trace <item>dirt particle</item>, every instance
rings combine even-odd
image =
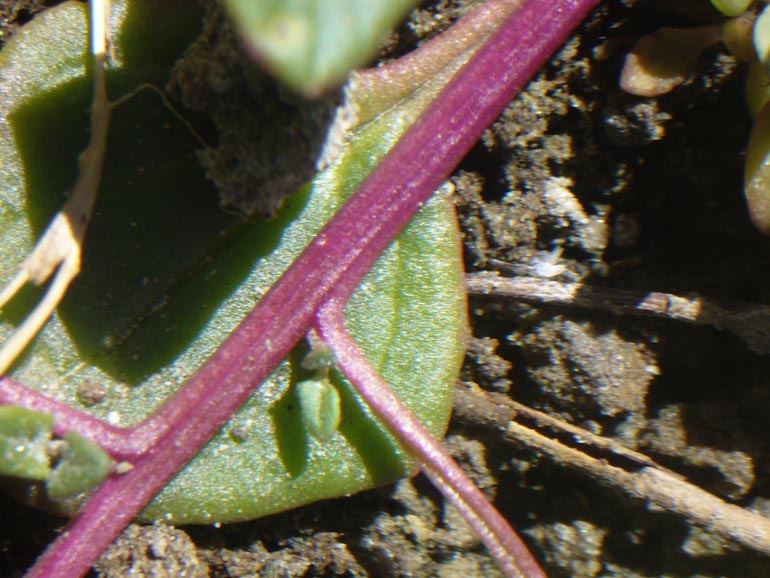
[[[623,340],[614,329],[603,330],[589,322],[578,322],[557,317],[540,325],[520,343],[522,350],[528,361],[528,373],[549,401],[545,402],[559,412],[569,405],[574,409],[576,405],[583,408],[572,415],[581,419],[593,418],[593,411],[605,416],[615,416],[623,412],[640,412],[645,410],[647,389],[654,376],[649,370],[650,356],[641,345]]]
[[[87,406],[93,406],[103,401],[107,394],[105,387],[100,383],[90,380],[85,380],[78,386],[78,396],[83,403]]]
[[[94,567],[101,578],[122,578],[129,576],[148,578],[208,578],[208,568],[199,559],[194,546],[187,534],[182,531],[159,523],[152,526],[141,526],[134,523],[126,529],[114,544],[109,547]]]

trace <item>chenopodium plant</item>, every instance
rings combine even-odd
[[[84,487],[68,480],[106,476],[88,496],[77,496],[73,521],[30,570],[28,576],[80,576],[133,517],[164,518],[177,522],[205,522],[247,519],[312,500],[364,489],[410,472],[413,459],[468,519],[508,576],[544,576],[537,564],[507,524],[432,437],[444,431],[465,328],[458,242],[449,199],[432,195],[474,141],[595,2],[499,2],[489,3],[417,54],[352,78],[346,104],[357,113],[334,163],[291,199],[275,221],[247,224],[212,210],[211,189],[185,153],[193,148],[186,128],[147,93],[108,107],[114,115],[98,216],[91,230],[80,280],[29,352],[14,367],[13,378],[0,379],[0,400],[24,409],[7,408],[2,448],[21,448],[33,457],[24,466],[5,455],[6,474],[43,482],[51,499],[81,493]],[[51,198],[76,176],[68,164],[54,170],[59,150],[77,150],[78,112],[86,107],[85,17],[81,3],[66,3],[34,21],[7,45],[0,58],[6,90],[3,99],[3,245],[23,253],[51,210]],[[173,5],[136,1],[116,3],[112,24],[116,65],[107,72],[111,88],[129,90],[163,75],[158,60],[175,38],[166,31],[155,46],[145,32],[179,16]],[[21,294],[5,314],[19,320],[35,293]],[[63,440],[62,460],[50,468],[51,434]],[[310,332],[315,344],[303,369],[301,339]],[[98,56],[94,65],[97,99],[105,81]]]
[[[114,112],[98,217],[89,231],[83,274],[44,333],[14,369],[12,376],[114,425],[131,426],[146,418],[208,357],[332,215],[399,133],[385,134],[390,123],[384,118],[355,135],[356,141],[315,183],[294,195],[276,220],[248,222],[217,210],[217,195],[192,155],[198,143],[150,91],[120,105]],[[163,518],[181,524],[250,519],[305,502],[355,491],[404,476],[410,467],[399,447],[377,430],[338,372],[330,374],[342,393],[344,420],[335,437],[322,445],[306,434],[297,384],[314,374],[302,368],[302,347],[274,370],[257,395],[250,399],[142,515],[145,519]],[[381,261],[347,310],[347,325],[402,398],[438,436],[445,428],[451,403],[451,387],[462,353],[464,318],[458,240],[448,198],[434,201]],[[40,166],[61,151],[83,148],[71,135],[80,137],[89,95],[83,66],[87,63],[85,13],[81,3],[67,3],[37,20],[5,51],[10,61],[5,68],[18,95],[7,117],[15,138],[7,142],[7,174],[17,166],[17,191],[24,184],[26,199],[14,207],[17,225],[2,232],[8,240],[26,226],[25,237],[35,237],[35,215],[28,220],[25,209],[34,203],[44,203],[39,212],[49,214],[72,178],[71,170],[46,170],[45,183],[35,182],[27,167]],[[173,10],[141,2],[115,3],[114,33],[117,66],[109,70],[108,83],[123,90],[168,73],[184,42],[182,37],[161,71],[158,52],[149,62],[160,69],[155,74],[141,66],[150,43],[145,22],[165,17],[175,26]],[[66,36],[73,49],[52,51],[42,68],[29,66],[40,47]],[[97,404],[86,390],[95,383],[104,394]],[[19,263],[23,250],[8,251],[3,261]],[[399,111],[402,124],[414,112]],[[64,108],[68,96],[79,100]],[[39,216],[38,228],[48,220]]]

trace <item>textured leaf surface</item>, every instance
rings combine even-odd
[[[394,110],[347,135],[338,159],[311,184],[295,195],[275,221],[245,223],[217,210],[217,196],[194,160],[195,141],[152,93],[143,93],[115,110],[102,191],[87,241],[83,271],[56,316],[14,370],[13,377],[117,425],[133,425],[153,411],[197,369],[292,261],[419,113],[422,104]],[[342,423],[328,442],[319,442],[304,429],[292,387],[314,374],[301,368],[301,347],[281,365],[225,427],[150,505],[143,515],[187,524],[249,519],[316,500],[355,492],[398,478],[412,466],[392,438],[372,420],[367,409],[341,377],[330,372],[341,396]],[[464,350],[465,314],[458,235],[451,202],[441,195],[429,203],[365,279],[346,311],[347,324],[363,351],[402,398],[436,435],[442,435],[450,412],[452,387]],[[3,78],[14,79],[0,109],[0,130],[10,137],[0,142],[0,227],[0,280],[6,280],[62,201],[62,194],[74,179],[77,154],[85,144],[90,87],[84,75],[85,22],[81,3],[67,3],[34,21],[0,56]],[[168,31],[191,27],[174,23],[180,3],[131,2],[117,3],[116,40],[121,62],[107,77],[113,98],[144,81],[160,83],[184,41],[169,41]],[[21,319],[40,291],[29,290],[4,313],[3,336]],[[58,36],[68,40],[33,66],[27,52]],[[84,391],[93,383],[103,384],[107,396],[90,407]],[[153,47],[159,29],[166,31],[161,46]]]
[[[8,406],[1,406],[0,411],[0,474],[8,476],[15,476],[37,480],[43,480],[47,478],[50,472],[47,445],[50,440],[53,421],[49,416],[21,408]]]
[[[366,65],[376,55],[382,41],[411,8],[418,4],[417,0],[293,0],[277,1],[225,0],[224,4],[248,48],[279,77],[295,89],[308,94],[314,94],[342,82],[350,70]]]

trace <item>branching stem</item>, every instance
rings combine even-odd
[[[357,347],[344,327],[343,314],[346,298],[329,300],[320,310],[317,322],[317,330],[322,339],[335,353],[338,367],[351,383],[371,409],[406,449],[448,501],[454,505],[486,546],[507,577],[545,578],[545,574],[526,547],[507,522],[489,502],[481,491],[448,454],[441,445],[393,392]]]
[[[132,462],[133,469],[107,478],[27,574],[27,578],[75,578],[84,574],[119,533],[224,424],[314,324],[318,310],[330,299],[349,295],[387,247],[437,189],[486,128],[599,0],[528,0],[514,13],[444,88],[343,207],[336,214],[214,354],[174,396],[132,432],[154,442]],[[490,534],[486,539],[491,543],[498,541],[502,550],[513,550],[505,531],[482,517]],[[435,462],[436,475],[447,480],[454,476],[443,462]],[[337,300],[331,305],[341,315],[345,303]],[[528,563],[517,560],[523,572]],[[427,459],[417,458],[423,463],[433,463]],[[0,390],[10,381],[0,382]],[[543,576],[534,572],[524,576]]]

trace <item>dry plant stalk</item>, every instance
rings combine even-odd
[[[770,519],[729,503],[689,482],[682,476],[657,464],[645,455],[627,448],[618,443],[520,404],[503,395],[485,392],[473,384],[460,384],[455,390],[454,417],[501,433],[508,441],[546,455],[554,462],[586,473],[604,485],[613,487],[635,498],[645,501],[649,509],[671,512],[716,535],[730,539],[743,546],[766,555],[770,555]]]
[[[688,297],[658,292],[634,291],[586,285],[579,283],[566,283],[538,277],[501,277],[496,274],[485,272],[467,275],[466,284],[469,295],[507,298],[534,303],[610,311],[615,313],[659,317],[701,325],[707,325],[731,332],[744,340],[755,353],[762,355],[770,354],[770,307],[765,305],[739,302],[725,303],[697,296]]]
[[[68,200],[60,212],[53,218],[45,232],[10,283],[0,293],[0,309],[27,283],[42,285],[54,274],[52,282],[41,300],[0,350],[0,374],[5,374],[9,367],[37,334],[59,305],[72,281],[80,272],[82,249],[88,225],[90,221],[102,176],[110,118],[114,106],[107,98],[105,75],[109,29],[110,0],[92,0],[90,4],[91,47],[93,61],[94,91],[91,112],[91,131],[90,142],[79,158],[79,174]]]

